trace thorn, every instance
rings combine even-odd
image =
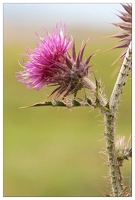
[[[19,107],[19,109],[28,108],[33,107],[33,105],[29,105],[31,106],[27,106]]]
[[[98,189],[104,197],[106,197],[106,193],[102,191],[98,188]]]

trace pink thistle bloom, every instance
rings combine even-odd
[[[19,81],[24,83],[28,88],[31,87],[37,90],[41,89],[44,85],[49,86],[57,86],[50,96],[56,92],[56,98],[63,94],[63,98],[73,93],[76,97],[77,92],[84,87],[86,87],[93,91],[95,89],[95,85],[88,79],[89,71],[90,66],[88,65],[91,58],[94,54],[90,55],[83,63],[82,59],[83,55],[86,44],[84,44],[77,55],[75,48],[75,43],[72,43],[71,38],[67,38],[65,31],[66,27],[60,24],[60,29],[59,33],[57,27],[54,29],[52,34],[47,33],[47,38],[40,38],[41,41],[34,50],[29,50],[31,51],[26,53],[26,56],[28,56],[28,61],[23,65],[24,71],[22,72],[17,72],[17,77]],[[70,56],[68,52],[69,49],[72,49],[72,55]]]
[[[19,82],[23,82],[28,88],[31,87],[37,90],[41,89],[44,85],[48,85],[52,79],[54,75],[61,73],[55,63],[57,62],[59,63],[63,63],[64,61],[63,57],[62,56],[70,49],[72,45],[72,41],[71,38],[67,38],[67,35],[65,34],[66,26],[61,24],[60,25],[60,30],[58,30],[58,27],[54,28],[52,34],[49,34],[46,30],[47,34],[46,38],[42,38],[38,36],[40,39],[41,43],[38,43],[36,48],[34,50],[28,49],[31,50],[24,55],[28,57],[28,61],[24,64],[23,69],[24,67],[24,71],[20,72],[17,72],[16,75],[18,79]]]

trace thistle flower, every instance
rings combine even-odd
[[[130,137],[129,139],[127,143],[126,144],[125,137],[126,136],[119,137],[121,136],[117,137],[116,143],[115,143],[116,145],[117,159],[119,163],[119,166],[122,166],[122,164],[125,158],[127,161],[129,157],[132,157],[132,150],[130,146]]]
[[[57,86],[51,95],[56,93],[56,98],[63,94],[63,97],[66,97],[67,95],[74,94],[76,97],[77,92],[84,87],[88,87],[92,90],[96,89],[95,88],[94,84],[87,78],[89,74],[89,66],[88,64],[91,58],[94,54],[90,55],[83,63],[82,59],[83,55],[86,44],[83,45],[78,54],[76,54],[75,45],[70,38],[67,39],[65,32],[65,25],[64,28],[61,24],[60,29],[60,33],[58,33],[57,29],[54,29],[53,34],[49,34],[47,31],[47,38],[40,38],[41,42],[35,49],[30,51],[25,54],[28,56],[28,61],[23,65],[24,71],[22,72],[18,72],[17,75],[18,80],[26,85],[26,87],[31,87],[37,90],[41,89],[44,85],[49,86]],[[72,49],[72,57],[68,52],[69,49]]]
[[[72,41],[71,38],[67,38],[67,36],[65,33],[66,29],[65,25],[60,24],[60,32],[58,29],[58,25],[57,27],[53,29],[53,33],[51,34],[50,35],[48,31],[46,31],[47,35],[46,38],[42,38],[38,36],[41,42],[37,44],[37,46],[34,50],[30,49],[29,48],[30,52],[26,52],[26,53],[27,54],[23,55],[28,57],[28,61],[23,65],[24,71],[22,72],[17,72],[16,75],[19,81],[25,84],[27,88],[31,87],[37,90],[41,89],[44,85],[48,85],[52,79],[53,76],[61,72],[55,64],[55,62],[61,63],[65,62],[62,56],[63,55],[70,49],[72,45]]]
[[[125,10],[126,12],[119,11],[121,15],[116,15],[124,21],[122,22],[110,23],[120,28],[122,32],[111,36],[113,38],[119,38],[120,40],[119,39],[119,44],[114,47],[113,49],[120,48],[125,48],[125,49],[122,53],[117,60],[123,58],[125,55],[127,51],[129,45],[132,40],[132,6],[129,4],[121,4]]]

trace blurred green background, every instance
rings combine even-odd
[[[105,141],[103,138],[104,128],[103,119],[98,110],[92,110],[90,107],[86,108],[73,108],[70,110],[66,108],[61,108],[43,107],[27,109],[19,109],[19,107],[32,104],[44,100],[52,90],[50,87],[45,93],[43,89],[37,92],[32,89],[28,89],[15,78],[15,72],[23,70],[17,62],[22,60],[20,53],[24,55],[26,46],[35,48],[37,39],[33,32],[37,32],[43,37],[45,37],[44,27],[50,30],[51,24],[53,28],[57,22],[62,21],[61,16],[57,17],[53,11],[48,9],[48,13],[51,17],[47,18],[43,8],[38,10],[44,20],[39,21],[35,19],[34,11],[29,13],[29,18],[26,19],[29,9],[33,4],[5,4],[4,7],[4,196],[102,196],[101,191],[106,192],[110,192],[110,187],[107,180],[103,176],[108,176],[108,169],[105,164],[106,160],[105,156],[99,153],[105,148]],[[104,36],[113,34],[120,31],[108,24],[102,27],[98,20],[91,25],[86,17],[86,26],[78,21],[80,18],[74,12],[74,17],[77,21],[75,27],[70,17],[69,21],[65,18],[68,28],[68,32],[75,38],[78,51],[83,40],[85,41],[90,37],[83,59],[98,49],[100,49],[96,56],[92,58],[91,63],[96,65],[91,69],[95,70],[96,75],[103,83],[107,97],[109,98],[118,73],[118,70],[122,61],[118,61],[115,65],[111,66],[123,50],[118,50],[104,51],[116,45],[118,41],[114,39],[105,38]],[[127,140],[131,134],[131,77],[129,77],[123,93],[118,112],[117,129],[117,134],[121,135],[125,135]],[[125,184],[128,184],[131,171],[131,165],[130,161],[126,161],[123,168],[124,180]],[[53,4],[54,11],[65,16],[64,11],[60,9],[60,4]],[[96,4],[100,12],[96,19],[105,13],[102,5]],[[79,12],[80,8],[76,6],[75,12]],[[41,5],[41,7],[47,8],[47,4]],[[82,97],[84,92],[81,92],[78,97]],[[111,4],[106,4],[108,8],[112,6]],[[73,4],[68,4],[72,9]],[[112,11],[110,19],[114,15]],[[64,7],[66,12],[66,4]],[[87,15],[91,15],[90,11]],[[107,20],[109,19],[109,13]]]

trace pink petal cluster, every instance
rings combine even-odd
[[[46,38],[40,38],[41,43],[37,44],[37,47],[33,50],[31,50],[25,54],[28,58],[28,61],[23,64],[24,71],[20,72],[16,74],[19,81],[24,83],[28,88],[31,87],[37,90],[41,89],[44,85],[57,86],[51,94],[56,93],[56,98],[63,94],[63,98],[71,94],[77,95],[78,90],[80,90],[84,87],[90,87],[91,84],[86,83],[86,79],[89,74],[89,70],[90,66],[88,65],[90,60],[95,53],[86,58],[84,62],[82,61],[83,55],[86,45],[84,44],[77,55],[75,47],[75,43],[72,41],[71,37],[67,38],[65,31],[67,26],[60,24],[60,30],[58,30],[58,27],[54,28],[52,34],[47,33]],[[72,55],[69,54],[68,51],[70,48],[72,51]]]
[[[28,57],[28,61],[23,64],[24,71],[18,72],[16,74],[18,81],[24,83],[28,88],[31,87],[37,90],[41,89],[44,85],[46,85],[50,84],[53,77],[61,73],[61,69],[55,64],[57,63],[61,63],[65,62],[63,58],[63,57],[66,53],[72,46],[72,41],[71,37],[67,38],[67,36],[65,33],[66,29],[65,25],[60,24],[59,30],[57,25],[53,30],[53,32],[51,35],[47,30],[46,33],[47,33],[45,38],[43,38],[39,37],[41,42],[37,44],[37,47],[33,50],[30,49],[30,52],[28,52],[24,55]]]

